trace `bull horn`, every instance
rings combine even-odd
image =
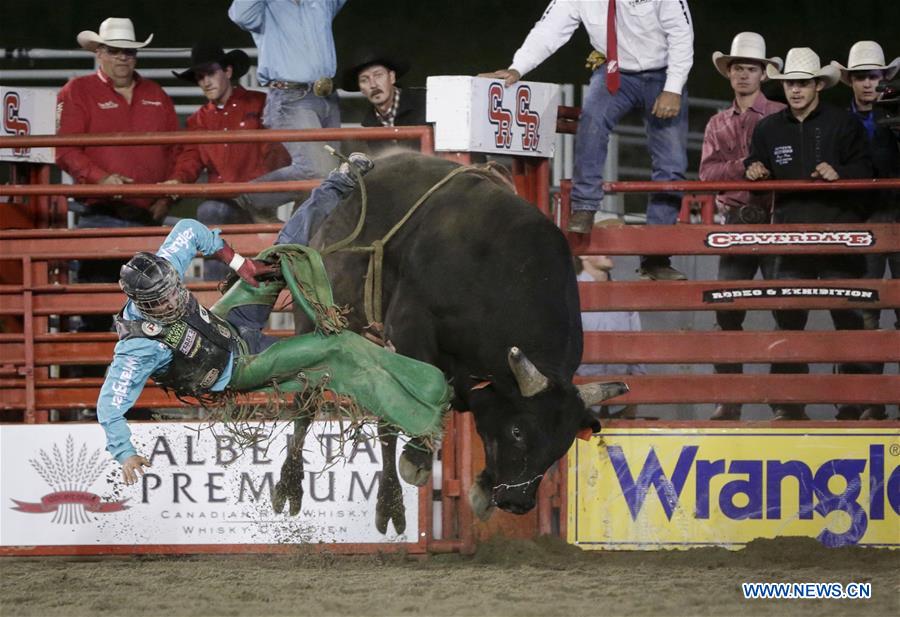
[[[622,382],[607,382],[603,383],[595,382],[586,384],[578,385],[579,394],[586,407],[590,407],[608,399],[627,393],[629,390],[628,386]]]
[[[510,347],[508,354],[508,362],[519,387],[522,396],[528,398],[540,393],[547,389],[549,385],[549,381],[525,355],[518,347]]]

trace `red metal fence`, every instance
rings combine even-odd
[[[0,231],[0,264],[14,264],[21,274],[17,281],[0,280],[0,316],[20,319],[22,332],[0,332],[0,419],[7,421],[19,413],[25,422],[47,422],[48,410],[94,407],[101,380],[50,378],[49,367],[71,364],[106,364],[115,341],[112,333],[78,334],[49,331],[49,316],[109,314],[119,309],[123,298],[115,284],[69,284],[55,274],[68,259],[126,259],[139,250],[154,250],[168,231],[160,228],[107,230],[30,229]],[[897,331],[785,332],[690,332],[586,333],[584,362],[680,364],[861,361],[886,362],[900,360],[900,335]],[[646,255],[772,254],[900,251],[900,225],[860,225],[746,226],[680,225],[673,227],[609,227],[594,230],[591,236],[568,235],[575,254]],[[666,374],[628,377],[631,392],[620,399],[625,403],[808,402],[872,404],[900,401],[900,377],[892,375],[722,375]],[[450,422],[443,452],[442,520],[446,540],[434,541],[429,534],[414,550],[469,550],[473,542],[473,522],[465,498],[481,453],[469,414],[457,414]],[[426,126],[389,129],[184,133],[171,134],[0,138],[0,147],[114,143],[155,143],[365,139],[419,139],[422,151],[432,152],[431,132]],[[707,311],[725,307],[704,302],[704,294],[723,287],[722,281],[620,281],[580,284],[582,310]],[[46,173],[32,178],[37,184],[0,187],[0,196],[35,199],[47,195],[165,195],[174,191],[172,186],[136,185],[110,187],[48,185]],[[729,289],[765,289],[787,285],[874,290],[879,297],[866,308],[900,307],[900,280],[847,280],[841,281],[727,281]],[[772,297],[735,298],[726,308],[751,310],[857,308],[846,297]],[[520,193],[549,214],[549,180],[546,161],[516,160],[515,181]],[[564,506],[565,470],[561,469],[555,480],[547,477],[541,488],[539,508],[526,527],[547,533],[553,529],[553,512]],[[244,192],[296,191],[312,188],[314,181],[267,184],[177,185],[179,195],[232,195]],[[224,233],[237,250],[249,254],[271,245],[278,225],[223,226]],[[609,192],[677,190],[710,194],[736,185],[688,183],[612,183],[606,186]],[[816,232],[869,233],[875,242],[858,246],[790,242],[790,234]],[[762,232],[789,234],[784,244],[716,244],[710,234]],[[853,181],[828,184],[803,182],[801,188],[813,190],[854,190],[900,186],[900,182]],[[147,387],[138,403],[142,408],[173,407],[179,404],[155,387]],[[212,302],[217,295],[211,283],[190,285],[202,302]],[[755,190],[797,189],[797,183],[766,182],[753,184]],[[421,493],[422,508],[430,515],[430,486]],[[568,216],[567,190],[564,185],[560,207],[563,220]],[[1,204],[3,211],[22,211],[23,201]]]

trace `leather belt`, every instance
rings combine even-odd
[[[301,90],[307,92],[313,92],[316,96],[323,97],[329,96],[334,90],[333,82],[331,78],[325,77],[319,79],[314,82],[295,82],[276,80],[271,81],[266,85],[269,87],[284,90]]]

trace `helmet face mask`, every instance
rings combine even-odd
[[[190,298],[190,293],[184,286],[178,273],[169,261],[154,254],[141,252],[137,254],[121,268],[119,284],[124,293],[129,297],[144,317],[156,323],[165,324],[174,323],[186,313]]]
[[[133,297],[132,300],[137,308],[148,320],[163,324],[170,324],[175,322],[183,316],[188,305],[189,297],[189,291],[179,283],[166,297],[152,300],[140,300]]]

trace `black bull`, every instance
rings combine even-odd
[[[582,354],[582,332],[577,285],[569,247],[563,234],[543,214],[500,184],[477,174],[459,174],[432,195],[385,246],[383,266],[383,318],[385,339],[400,353],[435,365],[444,371],[454,390],[453,408],[471,411],[485,448],[486,468],[481,472],[469,497],[476,514],[485,518],[494,506],[518,514],[533,509],[539,484],[545,471],[568,450],[579,429],[600,427],[586,406],[626,391],[624,384],[594,384],[579,391],[571,381]],[[382,159],[365,179],[368,195],[368,212],[356,245],[367,245],[382,238],[423,194],[446,176],[458,164],[415,154],[403,154]],[[358,332],[366,326],[363,296],[368,254],[338,251],[325,257],[337,304],[351,305],[350,326]],[[384,533],[391,518],[399,533],[406,527],[395,462],[396,439],[383,434],[384,468],[379,489],[376,525]],[[279,512],[289,500],[292,514],[300,511],[302,467],[300,452],[305,425],[295,427],[295,445],[283,468],[273,503]],[[358,223],[361,200],[358,189],[336,209],[311,242],[320,249],[346,237]],[[400,460],[401,475],[412,484],[424,484],[431,469],[431,456],[408,446]]]

